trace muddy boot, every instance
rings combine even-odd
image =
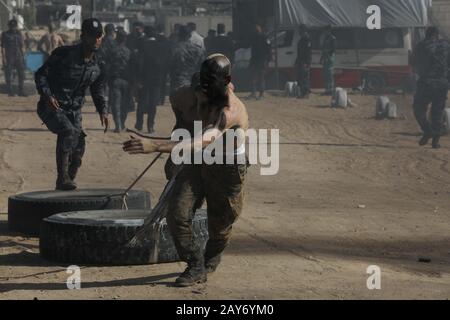
[[[65,191],[69,191],[74,190],[78,187],[77,186],[72,180],[69,175],[69,160],[70,156],[67,152],[62,154],[57,154],[57,168],[58,176],[56,184],[56,190]]]
[[[435,136],[434,138],[433,136],[432,144],[432,148],[435,149],[439,149],[441,148],[440,141],[440,136]]]
[[[429,134],[424,134],[420,141],[419,140],[419,145],[422,146],[426,146],[429,142],[429,140],[433,137]]]
[[[205,261],[205,269],[208,274],[213,273],[216,271],[221,261],[221,255],[218,255],[212,258],[206,258]]]
[[[197,284],[204,283],[207,281],[207,276],[205,268],[203,261],[189,264],[185,271],[176,279],[175,286],[180,287],[188,287],[193,286]]]

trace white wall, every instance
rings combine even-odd
[[[440,28],[441,33],[445,36],[450,39],[450,0],[433,0],[433,6],[430,13],[431,23],[435,25]]]
[[[197,27],[197,32],[203,36],[206,36],[209,29],[217,30],[217,24],[224,23],[226,27],[226,32],[232,31],[232,16],[168,16],[165,23],[165,29],[166,35],[170,35],[172,33],[174,24],[178,23],[186,25],[187,23],[192,22],[196,23]]]

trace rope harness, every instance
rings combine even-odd
[[[134,187],[157,161],[163,154],[164,153],[159,153],[145,169],[133,182],[123,193],[110,195],[106,196],[107,199],[110,199],[114,197],[121,197],[122,203],[122,210],[129,210],[127,200],[129,196],[129,193]],[[171,138],[161,137],[154,137],[146,136],[133,130],[127,129],[127,132],[130,132],[135,134],[141,137],[150,139],[159,140],[171,140]]]

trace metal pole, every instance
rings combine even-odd
[[[94,0],[92,0],[92,6],[91,17],[93,18],[95,17],[96,9],[96,1]]]
[[[276,85],[276,89],[279,90],[280,88],[280,79],[278,57],[278,38],[277,40],[278,33],[278,29],[279,25],[278,20],[278,8],[277,4],[278,0],[273,0],[274,2],[274,27],[275,35],[274,39],[275,53],[275,69]]]

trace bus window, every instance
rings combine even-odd
[[[360,29],[358,39],[358,49],[368,49],[403,48],[404,44],[403,33],[401,29],[397,29],[387,28],[389,29],[374,30]]]
[[[354,29],[346,28],[337,28],[333,30],[333,33],[336,38],[336,47],[338,50],[342,50],[355,49],[355,34]]]

